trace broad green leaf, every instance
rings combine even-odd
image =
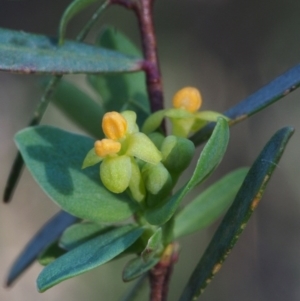
[[[137,72],[139,73],[123,74],[95,75],[88,76],[89,82],[101,96],[107,111],[117,111],[132,110],[137,112],[137,122],[139,126],[141,126],[146,117],[150,114],[150,110],[145,81],[145,76],[143,72]],[[102,47],[107,48],[111,50],[115,50],[128,55],[132,55],[136,57],[141,57],[141,53],[131,41],[123,34],[112,27],[106,27],[101,34],[97,44]]]
[[[179,205],[188,192],[196,186],[205,180],[215,169],[218,166],[222,159],[226,150],[229,138],[229,129],[228,124],[226,120],[221,117],[218,121],[213,133],[211,137],[205,146],[200,156],[193,174],[189,181],[180,189],[172,196],[163,203],[149,209],[145,212],[145,216],[147,220],[150,224],[159,225],[163,224],[169,220],[173,215],[177,209]]]
[[[102,138],[103,134],[101,124],[102,118],[105,113],[101,105],[96,102],[78,88],[72,84],[66,81],[61,81],[58,85],[54,94],[53,99],[53,103],[71,120],[78,125],[88,133],[93,136],[98,138]]]
[[[264,109],[270,105],[284,97],[296,89],[300,86],[300,65],[298,64],[273,80],[265,86],[260,89],[247,97],[223,113],[226,116],[230,118],[230,125],[233,125],[242,121],[243,121],[254,114]],[[191,137],[191,139],[197,146],[208,139],[212,132],[215,124],[209,124]]]
[[[128,262],[124,268],[122,277],[124,282],[127,282],[135,279],[148,271],[153,267],[160,261],[160,257],[153,257],[148,259],[150,260],[144,261],[140,256],[138,257],[133,259]]]
[[[6,286],[11,286],[20,275],[35,261],[41,252],[47,248],[47,246],[56,241],[60,236],[65,229],[79,220],[75,217],[63,211],[61,211],[50,219],[35,235],[27,244],[22,252],[15,261],[8,274],[6,281]]]
[[[58,46],[56,40],[46,36],[5,29],[0,29],[0,70],[28,74],[39,73],[55,75],[77,73],[93,73],[116,72],[125,72],[141,70],[141,60],[137,58],[127,56],[117,52],[97,47],[83,43],[67,41],[62,46]]]
[[[233,201],[249,169],[247,168],[242,168],[228,174],[205,190],[190,203],[179,212],[175,219],[175,224],[174,233],[175,239],[192,233],[202,229],[208,226],[221,216],[228,208]]]
[[[59,257],[66,253],[66,251],[59,247],[57,241],[49,245],[40,255],[39,253],[38,261],[41,265],[46,266],[55,260]]]
[[[83,222],[81,223],[75,224],[65,230],[59,241],[59,245],[64,249],[69,250],[73,249],[76,247],[100,234],[104,233],[113,229],[113,227],[111,226],[103,225],[95,223],[87,222]]]
[[[60,257],[45,268],[38,277],[37,281],[38,291],[43,292],[55,285],[65,280],[86,272],[99,266],[109,261],[124,251],[138,239],[143,232],[143,228],[137,228],[131,225],[127,225],[111,231],[88,241]]]
[[[203,256],[196,267],[187,284],[179,301],[187,301],[196,300],[211,280],[220,269],[223,263],[239,238],[253,212],[261,199],[267,184],[281,157],[289,140],[295,130],[290,127],[285,127],[275,133],[266,145],[250,169],[239,191],[238,192],[232,205],[229,209],[213,237]]]
[[[92,4],[99,1],[100,2],[99,0],[73,0],[71,3],[64,12],[62,17],[60,21],[59,30],[59,40],[60,44],[63,42],[65,34],[66,28],[70,20],[79,13],[87,7]]]
[[[100,180],[99,173],[99,166],[95,166],[82,170],[81,166],[86,154],[94,144],[91,138],[71,133],[49,126],[40,126],[25,129],[19,132],[15,137],[16,143],[23,157],[27,167],[37,182],[49,197],[56,203],[66,211],[80,218],[97,222],[114,222],[126,219],[134,213],[138,205],[125,194],[114,194],[108,191],[103,185]]]
[[[146,247],[141,254],[141,256],[144,262],[145,262],[149,261],[152,257],[161,251],[163,251],[162,236],[163,238],[162,232],[162,228],[158,228],[155,232],[149,239]]]

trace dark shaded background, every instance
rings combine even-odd
[[[165,94],[167,102],[177,90],[186,85],[191,85],[201,88],[204,100],[204,108],[221,111],[226,109],[299,62],[300,2],[291,0],[258,1],[224,0],[162,0],[156,2],[155,17]],[[236,247],[215,279],[210,285],[200,300],[285,301],[300,301],[300,240],[299,135],[296,131],[258,209],[252,218]],[[25,170],[12,203],[0,207],[0,279],[4,283],[6,272],[22,247],[44,222],[58,210],[34,182]],[[37,294],[34,281],[42,267],[35,263],[10,291],[0,287],[0,300],[26,301],[65,300],[117,300],[128,286],[121,282],[121,270],[126,261],[119,260],[74,279],[66,281],[43,294]],[[271,135],[279,128],[285,125],[293,125],[296,129],[300,127],[298,99],[300,92],[297,90],[284,99],[240,124],[232,128],[229,149],[222,164],[207,184],[234,168],[251,164]],[[12,140],[14,133],[26,125],[41,93],[37,83],[38,76],[23,76],[0,73],[0,154],[1,170],[0,174],[1,194],[16,150]],[[60,16],[70,1],[22,0],[18,1],[0,0],[0,26],[20,30],[51,35],[55,35]],[[177,300],[195,264],[199,259],[216,228],[216,224],[204,232],[182,239],[180,260],[176,266],[171,286],[170,301]],[[131,13],[117,7],[109,10],[103,17],[89,37],[92,42],[103,23],[113,24],[126,33],[139,45],[139,36],[135,19]],[[75,131],[80,131],[66,120],[54,107],[50,107],[43,122]],[[68,37],[73,38],[84,22],[93,13],[94,5],[72,21],[68,30]],[[70,80],[74,80],[84,89],[91,93],[84,85],[83,76],[71,76]],[[143,294],[139,300],[148,300]]]

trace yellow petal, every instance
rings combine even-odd
[[[113,111],[114,112],[109,112],[105,114],[102,121],[102,125],[103,131],[106,137],[110,139],[117,140],[125,136],[127,129],[127,124],[126,120],[120,113]]]
[[[191,87],[185,87],[177,92],[174,96],[173,99],[173,106],[176,108],[182,108],[192,113],[197,111],[200,107],[202,103],[202,98],[200,93],[198,89]]]
[[[104,157],[110,154],[115,154],[119,152],[121,148],[121,144],[120,142],[109,139],[103,139],[95,142],[94,147],[96,155],[97,155],[100,157]]]

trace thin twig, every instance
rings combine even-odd
[[[157,52],[157,47],[153,21],[153,0],[140,0],[137,4],[135,10],[138,19],[142,43],[143,50],[145,61],[143,68],[146,74],[147,87],[150,100],[151,110],[153,112],[163,109],[163,92],[161,74],[160,70],[158,57]]]

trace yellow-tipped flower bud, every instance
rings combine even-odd
[[[110,154],[115,154],[119,152],[121,148],[121,144],[120,142],[109,139],[104,139],[96,141],[94,145],[95,151],[96,154],[101,157],[104,157]]]
[[[103,131],[106,137],[115,140],[117,140],[125,136],[127,128],[127,124],[126,120],[120,113],[116,112],[112,111],[114,112],[109,112],[105,114],[102,121],[102,125]]]
[[[173,99],[173,105],[174,107],[179,109],[180,108],[184,109],[192,113],[196,112],[200,107],[202,103],[202,98],[200,93],[198,89],[191,87],[185,87],[177,92],[174,96]]]

